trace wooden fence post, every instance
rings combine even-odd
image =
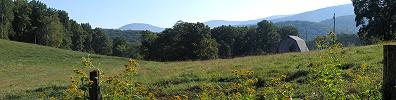
[[[89,100],[102,100],[102,97],[100,92],[99,79],[99,72],[98,70],[94,70],[90,72],[90,80],[94,82],[90,85],[89,90]]]
[[[384,45],[383,47],[384,53],[383,78],[383,99],[386,100],[395,100],[396,98],[396,61],[396,45]]]

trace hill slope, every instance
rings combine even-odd
[[[15,94],[28,90],[32,90],[36,89],[40,87],[47,87],[52,86],[65,85],[68,80],[67,80],[72,74],[72,70],[80,66],[81,64],[81,57],[85,57],[89,54],[78,52],[54,48],[32,44],[2,40],[0,39],[0,93],[0,100],[4,95]],[[122,65],[128,59],[124,58],[115,57],[96,55],[91,55],[96,61],[101,63],[100,67],[106,70],[112,71],[118,65]]]
[[[355,33],[358,32],[359,28],[354,25],[356,25],[355,18],[357,16],[353,15],[346,15],[348,16],[344,16],[336,17],[336,29],[337,33],[339,33],[343,32],[347,34]],[[325,25],[331,28],[333,27],[333,20],[332,18],[330,19],[324,20],[320,22],[319,23],[323,25]]]
[[[320,61],[320,55],[324,53],[323,51],[312,51],[304,53],[290,53],[274,55],[241,57],[232,59],[219,59],[203,61],[162,62],[153,62],[141,61],[136,79],[150,86],[157,86],[165,96],[173,96],[179,94],[188,94],[195,91],[194,89],[204,83],[226,83],[233,80],[231,71],[240,69],[247,70],[254,70],[257,77],[265,83],[271,79],[280,75],[296,75],[293,73],[306,72],[312,62]],[[72,72],[72,69],[81,65],[80,58],[86,56],[86,53],[82,53],[30,44],[0,40],[0,70],[0,99],[26,99],[37,98],[40,93],[44,91],[49,91],[53,93],[62,93]],[[349,68],[344,71],[359,69],[358,68],[362,63],[371,66],[366,68],[370,71],[369,75],[374,76],[372,81],[379,81],[382,79],[377,75],[382,75],[382,44],[374,45],[360,47],[346,48],[343,54],[346,57],[339,59]],[[96,55],[92,55],[95,63],[100,63],[100,68],[106,73],[116,73],[122,71],[122,65],[127,63],[127,59],[123,58]],[[295,93],[306,93],[303,91],[309,91],[310,86],[303,84],[295,88]],[[306,75],[293,77],[289,82],[295,82],[304,81]]]

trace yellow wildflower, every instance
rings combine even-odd
[[[181,96],[174,96],[174,100],[182,100]]]
[[[242,96],[243,95],[239,92],[235,93],[234,96],[238,98]]]
[[[255,93],[257,91],[253,88],[248,87],[250,88],[247,89],[248,94],[251,95]]]

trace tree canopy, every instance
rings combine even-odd
[[[356,26],[360,26],[361,27],[358,33],[360,37],[364,39],[372,42],[378,40],[384,40],[386,41],[391,40],[395,40],[396,38],[396,1],[394,0],[352,0],[356,16],[355,20],[356,22]]]

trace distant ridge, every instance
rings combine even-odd
[[[350,15],[354,15],[354,8],[352,4],[347,4],[343,5],[335,6],[319,9],[302,13],[294,15],[281,18],[270,20],[273,22],[291,21],[302,21],[319,22],[328,19],[332,18],[334,13],[336,13],[336,17]]]
[[[128,24],[123,26],[118,29],[123,30],[148,30],[154,32],[161,32],[165,29],[160,27],[159,27],[148,24],[142,23],[131,23],[133,24]]]
[[[255,19],[256,20],[238,21],[233,21],[217,20],[213,20],[205,22],[204,23],[211,27],[211,28],[216,27],[223,25],[242,26],[249,26],[254,25],[259,22],[263,20],[268,20],[275,23],[277,22],[294,21],[302,21],[315,22],[319,22],[332,18],[334,13],[336,13],[336,17],[352,15],[354,15],[354,9],[352,4],[344,4],[346,5],[341,5],[328,7],[315,10],[311,11],[309,11],[293,15],[277,15],[265,18]]]
[[[203,23],[207,25],[212,28],[224,25],[239,26],[251,26],[263,20],[268,20],[274,23],[276,23],[285,22],[289,24],[293,24],[295,22],[300,23],[311,24],[315,23],[316,24],[320,24],[321,29],[311,29],[314,30],[323,32],[324,28],[322,26],[330,27],[332,23],[329,22],[332,21],[333,14],[336,13],[337,21],[338,22],[336,26],[337,26],[340,32],[349,33],[353,33],[357,32],[358,28],[354,27],[355,22],[354,21],[355,16],[354,13],[354,9],[352,4],[346,4],[344,5],[333,6],[310,11],[309,11],[293,15],[276,15],[264,18],[257,19],[244,21],[238,21],[216,20],[211,20]],[[165,29],[160,27],[159,27],[148,24],[142,23],[134,23],[126,25],[125,25],[119,28],[121,30],[149,30],[155,32],[161,32]],[[312,22],[313,23],[308,23],[308,22]],[[284,24],[286,23],[281,23]],[[303,26],[298,26],[301,27]]]
[[[276,16],[272,16],[264,18],[257,19],[253,20],[243,21],[235,21],[219,20],[213,20],[205,22],[203,23],[205,24],[212,28],[224,25],[238,26],[243,25],[248,25],[255,24],[263,20],[269,20],[281,18],[288,16],[289,15],[274,15]]]

